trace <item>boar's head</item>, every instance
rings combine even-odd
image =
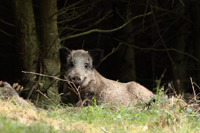
[[[65,47],[61,47],[59,50],[60,54],[61,70],[61,73],[64,75],[65,79],[69,81],[75,85],[77,87],[81,89],[85,88],[93,82],[96,82],[95,78],[95,74],[94,69],[100,64],[103,53],[103,51],[99,49],[98,49],[87,51],[80,49],[82,50],[74,50],[70,51],[69,49]]]

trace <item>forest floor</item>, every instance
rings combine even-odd
[[[0,132],[3,133],[45,133],[60,133],[65,132],[76,133],[109,133],[140,132],[151,132],[155,133],[166,132],[178,132],[182,133],[187,132],[200,132],[200,116],[199,105],[193,104],[187,105],[181,100],[170,99],[165,99],[159,98],[151,105],[148,108],[140,105],[134,107],[134,109],[129,107],[124,108],[120,108],[116,111],[111,110],[108,105],[97,105],[77,108],[73,107],[68,107],[60,106],[54,107],[53,105],[46,110],[32,106],[28,107],[22,107],[17,105],[12,101],[0,101]]]

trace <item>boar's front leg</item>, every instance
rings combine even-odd
[[[80,92],[81,98],[82,99],[78,99],[80,100],[76,103],[76,106],[79,106],[77,107],[82,106],[87,106],[92,104],[92,99],[94,98],[95,94],[92,92],[82,92],[81,94]]]
[[[63,102],[67,104],[70,104],[75,105],[78,101],[78,95],[74,92],[75,90],[69,85],[64,84],[63,89],[63,94],[64,92],[63,98],[64,96],[66,100],[64,101]]]

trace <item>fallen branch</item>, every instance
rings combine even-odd
[[[76,87],[74,83],[68,80],[67,81],[65,76],[64,78],[66,79],[57,78],[59,77],[51,76],[47,75],[34,72],[21,71],[24,73],[27,73],[41,76],[45,77],[49,77],[57,80],[68,82],[68,84],[71,86],[69,88],[75,93],[76,93],[81,101],[82,101],[79,90],[80,89]],[[40,93],[42,94],[41,91]]]
[[[191,76],[190,79],[192,87],[193,90],[195,103],[197,103],[196,94],[195,89],[194,91],[194,86]]]
[[[23,72],[21,73],[27,73],[41,76],[46,77],[54,78],[55,79],[68,82],[71,83],[72,83],[72,82],[65,79],[57,78],[59,77],[51,76],[47,75],[34,72],[21,71]]]

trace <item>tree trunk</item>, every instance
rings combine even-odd
[[[193,41],[195,53],[196,58],[200,60],[200,36],[199,38],[200,32],[200,2],[198,1],[194,1],[193,3],[193,7],[191,15],[192,15],[193,19]],[[200,62],[196,62],[197,66],[197,84],[200,84]]]
[[[32,0],[13,0],[13,4],[15,11],[15,17],[16,37],[16,45],[18,60],[20,66],[20,70],[35,72],[36,72],[37,67],[37,63],[39,52],[37,37],[36,30],[34,15],[33,9]],[[34,79],[35,75],[29,74],[22,74],[20,71],[22,78],[22,84],[26,85],[29,81]]]
[[[119,59],[121,63],[118,64],[119,71],[117,72],[119,72],[119,76],[123,83],[124,82],[132,81],[136,80],[135,67],[135,54],[134,49],[133,47],[123,46],[122,47],[119,51],[118,53],[119,55]],[[132,28],[132,23],[129,24],[124,28],[122,30],[124,34],[129,34],[122,40],[128,44],[133,45],[134,38],[133,35],[131,35],[133,31]]]
[[[119,76],[122,82],[126,82],[136,80],[135,67],[135,54],[134,49],[133,47],[129,47],[125,45],[119,49],[118,54],[119,59],[118,62],[118,73],[116,75],[118,78]],[[128,44],[133,45],[134,41],[133,30],[133,22],[129,22],[122,30],[121,29],[120,36],[122,35],[125,36],[121,39]],[[123,1],[122,4],[119,4],[119,9],[120,7],[123,12],[126,12],[126,21],[128,21],[134,16],[130,14],[134,13],[133,12],[132,6],[126,3],[126,1]],[[126,4],[128,6],[125,6]],[[125,9],[124,7],[125,7],[127,8]],[[121,5],[125,5],[123,6]],[[118,21],[117,19],[116,21]]]
[[[59,54],[58,50],[60,46],[58,39],[57,18],[57,0],[45,0],[39,1],[39,11],[40,17],[35,18],[40,20],[36,21],[39,22],[38,33],[40,38],[37,38],[37,35],[33,7],[32,0],[13,0],[14,8],[15,8],[16,24],[17,47],[19,59],[19,63],[21,66],[20,70],[28,71],[31,72],[35,72],[52,76],[58,76],[60,68],[59,58]],[[60,98],[58,92],[57,85],[54,79],[46,77],[37,76],[32,74],[23,74],[23,84],[28,91],[29,89],[29,93],[28,99],[30,96],[30,94],[35,94],[31,96],[32,101],[37,99],[38,103],[45,102],[41,105],[45,105],[52,104],[56,105],[60,102]],[[39,89],[40,93],[36,90],[36,94],[31,91]],[[40,45],[38,44],[38,40],[40,40]]]
[[[39,16],[40,22],[40,31],[39,29],[40,35],[40,41],[41,45],[40,48],[41,52],[40,61],[40,73],[52,76],[58,76],[60,70],[59,53],[58,51],[60,47],[60,43],[58,37],[57,18],[57,0],[40,0],[39,3],[39,8],[40,18]],[[60,103],[60,98],[58,94],[58,88],[56,83],[54,79],[46,77],[40,77],[39,81],[40,80],[43,84],[43,86],[40,90],[45,93],[46,93],[49,98],[56,104]],[[41,100],[49,101],[45,97],[41,97]]]
[[[175,82],[175,88],[178,92],[180,95],[184,90],[184,81],[186,78],[186,63],[185,56],[183,54],[176,52],[175,51],[172,55],[173,65],[172,63],[173,70],[173,74]],[[175,35],[172,44],[173,47],[179,51],[185,52],[186,42],[185,37],[186,39],[186,37],[184,33],[186,30],[186,23],[184,19],[178,19],[180,20],[176,22],[174,27],[175,27],[176,30],[175,31],[176,34]],[[175,2],[175,8],[180,12],[178,13],[184,16],[185,14],[186,7],[185,7],[178,1]]]

